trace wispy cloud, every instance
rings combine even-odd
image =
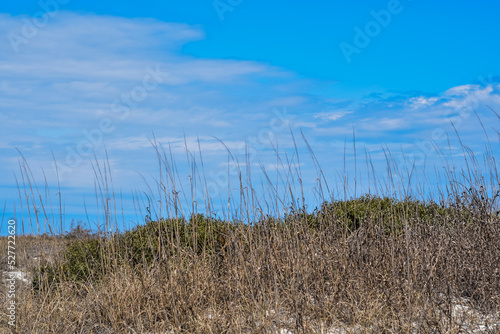
[[[408,106],[409,108],[414,109],[427,108],[433,105],[438,101],[439,97],[432,97],[416,96],[418,97],[413,97],[408,100]]]
[[[350,114],[353,112],[351,111],[337,111],[335,112],[325,112],[319,113],[314,116],[314,118],[318,118],[325,121],[336,121],[344,117],[345,115]]]

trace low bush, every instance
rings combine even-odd
[[[161,219],[157,221],[150,220],[145,224],[121,234],[117,233],[108,239],[100,238],[87,238],[77,239],[73,236],[68,244],[61,260],[54,263],[43,263],[34,274],[33,286],[37,291],[44,281],[52,284],[67,281],[99,281],[103,274],[115,265],[127,264],[133,268],[139,266],[147,266],[159,260],[170,257],[181,251],[186,252],[214,254],[221,251],[226,244],[228,232],[235,227],[232,224],[198,214],[192,216],[187,220],[183,218],[175,219]]]
[[[310,228],[317,229],[324,227],[329,227],[333,224],[349,233],[357,229],[366,222],[380,224],[385,228],[387,232],[398,233],[403,229],[404,222],[411,223],[417,220],[421,222],[426,222],[430,224],[441,224],[449,222],[458,217],[467,221],[471,221],[472,217],[472,213],[464,207],[450,206],[433,202],[425,202],[409,198],[402,200],[386,197],[379,197],[371,195],[366,195],[359,198],[346,200],[337,200],[329,202],[325,202],[311,213],[308,213],[303,210],[295,210],[284,219],[290,221],[294,219],[304,220]]]

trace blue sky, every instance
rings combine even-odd
[[[402,149],[409,158],[431,165],[440,161],[430,148],[434,143],[458,157],[463,153],[457,145],[448,145],[445,134],[454,134],[451,120],[471,150],[480,156],[484,151],[485,136],[473,110],[481,117],[494,148],[498,150],[497,118],[489,108],[500,112],[500,45],[498,38],[500,4],[483,1],[358,1],[266,2],[258,0],[178,1],[105,2],[70,0],[4,2],[0,6],[0,156],[0,198],[6,207],[4,216],[21,216],[16,180],[22,183],[19,164],[23,164],[19,150],[28,163],[39,186],[54,189],[59,183],[64,191],[66,220],[85,217],[83,203],[90,202],[95,191],[91,159],[105,160],[107,150],[115,184],[129,199],[133,190],[142,192],[143,176],[153,181],[157,172],[155,152],[151,145],[154,136],[158,142],[171,148],[176,160],[185,160],[185,150],[197,152],[199,140],[214,196],[228,190],[221,173],[227,166],[227,153],[218,138],[242,160],[245,142],[255,151],[255,168],[277,169],[272,147],[266,139],[270,136],[286,152],[294,149],[289,129],[298,134],[303,131],[333,186],[344,167],[344,151],[347,147],[347,169],[353,168],[352,138],[355,131],[358,156],[368,152],[380,174],[384,174],[385,147],[397,156]],[[310,188],[314,187],[315,171],[313,162],[301,159],[301,171]],[[179,175],[189,175],[189,169],[179,161]],[[54,192],[44,194],[46,203],[55,200]],[[54,158],[63,175],[58,178],[54,170]],[[298,149],[308,152],[302,142]]]

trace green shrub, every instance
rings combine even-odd
[[[151,265],[154,261],[170,257],[183,252],[195,254],[218,254],[222,256],[230,236],[234,237],[237,225],[244,229],[255,229],[260,234],[270,230],[296,234],[295,228],[315,230],[326,227],[339,227],[348,233],[352,232],[364,224],[382,224],[388,233],[401,233],[405,222],[412,224],[417,221],[432,224],[441,224],[456,220],[458,214],[463,222],[475,221],[470,211],[452,206],[439,205],[433,202],[425,202],[409,199],[401,201],[391,198],[366,195],[356,199],[326,202],[309,214],[305,209],[293,210],[281,220],[270,217],[255,222],[251,225],[225,222],[219,219],[208,217],[201,214],[192,215],[188,220],[181,218],[161,219],[154,221],[148,219],[146,223],[122,234],[115,234],[110,239],[96,238],[71,239],[64,254],[63,261],[55,264],[46,264],[35,273],[33,283],[37,290],[43,281],[54,283],[65,281],[98,281],[107,269],[126,264],[134,267]],[[240,240],[243,247],[246,241]]]
[[[99,281],[102,277],[114,264],[119,265],[126,264],[134,267],[142,265],[149,265],[159,258],[172,256],[180,251],[185,251],[200,254],[204,252],[211,254],[222,251],[227,241],[228,233],[234,226],[223,221],[198,214],[191,216],[189,220],[183,218],[175,219],[161,219],[157,221],[150,220],[146,223],[122,234],[117,234],[108,239],[89,238],[73,240],[68,243],[62,261],[53,264],[45,263],[34,274],[33,286],[37,291],[44,282],[55,283],[66,281]]]
[[[199,254],[204,251],[213,252],[219,251],[224,247],[230,227],[230,224],[198,214],[199,215],[192,215],[187,222],[184,218],[174,219],[161,219],[157,221],[150,221],[146,224],[125,233],[117,238],[117,247],[122,255],[125,254],[125,258],[133,265],[144,263],[149,264],[155,259],[162,256],[171,256],[180,250],[189,251]]]
[[[49,286],[66,281],[98,281],[102,276],[103,272],[103,268],[107,268],[103,254],[106,254],[105,245],[102,240],[94,239],[83,239],[69,242],[64,253],[63,259],[53,263],[44,262],[35,271],[33,277],[33,286],[36,291],[42,288],[43,284],[48,282]]]
[[[67,279],[80,281],[88,279],[94,279],[102,275],[102,270],[105,259],[104,254],[106,253],[105,244],[102,240],[96,239],[91,239],[89,240],[80,240],[70,243],[67,248],[64,259],[65,260],[63,268]]]
[[[344,200],[340,200],[329,202],[325,202],[311,213],[308,213],[304,210],[292,210],[291,214],[285,216],[285,221],[289,223],[294,219],[299,220],[306,223],[309,228],[316,229],[327,226],[339,225],[347,231],[352,232],[367,222],[372,223],[383,224],[387,231],[400,232],[405,222],[411,223],[417,220],[431,224],[438,223],[443,223],[460,214],[463,217],[470,217],[465,210],[459,210],[432,202],[425,202],[408,198],[402,201],[392,198],[366,195],[356,199]]]

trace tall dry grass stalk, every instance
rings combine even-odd
[[[465,166],[457,172],[455,162],[444,152],[436,147],[445,172],[436,176],[446,187],[428,192],[425,173],[414,185],[413,165],[397,166],[390,151],[386,150],[388,177],[381,181],[365,151],[370,195],[356,198],[349,197],[360,189],[356,164],[354,186],[347,183],[346,172],[342,177],[344,198],[335,199],[312,149],[305,141],[317,173],[316,195],[324,203],[313,212],[308,211],[297,146],[291,155],[276,153],[277,166],[282,166],[275,179],[263,169],[261,184],[254,184],[248,156],[245,169],[231,154],[229,162],[236,165],[238,176],[221,208],[208,194],[203,157],[187,152],[190,180],[188,187],[183,184],[171,152],[154,142],[159,164],[159,175],[144,197],[136,194],[135,203],[139,217],[147,217],[141,226],[128,228],[120,218],[119,194],[115,194],[109,165],[94,164],[96,199],[103,220],[97,222],[97,230],[91,232],[79,226],[67,236],[47,212],[55,211],[43,202],[29,167],[22,165],[19,192],[36,236],[18,237],[20,269],[29,272],[32,284],[20,284],[17,293],[17,333],[440,333],[499,332],[500,315],[500,219],[497,211],[500,181],[492,146],[487,144],[482,162],[462,143]],[[204,203],[188,199],[201,191]],[[0,328],[10,330],[3,315]],[[391,176],[395,174],[408,176],[396,180]],[[222,217],[214,216],[216,209],[222,210]],[[47,231],[51,236],[41,236],[41,231]]]

